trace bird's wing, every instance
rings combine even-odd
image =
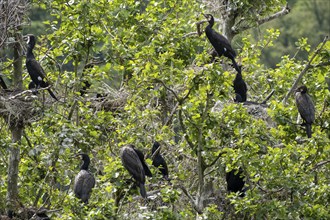
[[[297,92],[295,96],[296,102],[297,107],[300,114],[304,121],[309,124],[315,121],[315,108],[312,100],[308,94],[303,94],[299,92]]]
[[[83,178],[83,173],[80,171],[75,178],[74,183],[74,187],[73,189],[76,196],[80,198],[80,197],[82,193],[83,181],[84,181]]]
[[[145,182],[145,175],[143,167],[141,162],[138,156],[132,148],[126,147],[123,150],[122,148],[121,157],[121,158],[123,165],[129,172],[138,182],[143,183]]]
[[[143,167],[145,175],[149,176],[147,177],[152,177],[152,174],[149,168],[144,159],[144,156],[142,152],[137,149],[134,149],[135,152],[138,156]]]
[[[221,47],[225,48],[224,49],[223,53],[227,53],[234,57],[236,57],[236,54],[228,40],[222,35],[213,30],[211,34],[212,38],[215,39],[214,44],[216,45],[212,45],[216,48]]]
[[[165,160],[162,156],[163,155],[156,155],[158,156],[154,158],[153,163],[154,166],[159,168],[159,169],[162,173],[164,175],[168,175],[168,169],[167,164]]]
[[[90,173],[91,172],[85,171],[85,173],[83,177],[83,182],[82,193],[85,194],[89,194],[94,186],[95,186],[95,180],[94,176]]]
[[[43,79],[45,78],[45,73],[43,69],[39,63],[40,62],[38,62],[34,59],[33,59],[29,62],[31,62],[31,65],[39,76]]]

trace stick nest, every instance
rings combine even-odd
[[[31,91],[27,90],[25,91],[0,91],[0,115],[12,126],[20,125],[23,126],[30,123],[37,121],[41,118],[42,112],[42,108],[37,105],[41,102],[35,102],[36,96],[31,95]]]

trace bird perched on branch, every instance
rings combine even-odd
[[[90,198],[92,189],[95,185],[95,179],[92,173],[89,172],[88,169],[90,163],[90,159],[88,155],[83,153],[81,153],[75,156],[79,156],[83,162],[80,168],[80,171],[75,178],[74,185],[74,192],[77,198],[82,199],[80,200],[86,204],[87,204],[89,199]]]
[[[233,65],[237,72],[241,73],[241,70],[235,60],[236,54],[227,38],[213,30],[212,28],[214,24],[214,17],[210,14],[203,14],[209,23],[209,24],[205,29],[205,33],[210,42],[216,51],[219,57],[223,55],[228,58],[232,60]]]
[[[49,83],[45,80],[45,74],[43,69],[39,63],[37,62],[33,53],[34,45],[35,47],[36,40],[34,35],[27,35],[23,38],[26,39],[27,45],[26,64],[27,69],[30,76],[32,80],[36,86],[36,89],[43,88],[49,87]],[[50,88],[47,89],[49,93],[54,99],[58,101],[57,97],[54,94]]]
[[[152,177],[152,175],[147,165],[144,160],[144,156],[142,152],[136,149],[134,145],[127,145],[121,149],[120,155],[121,159],[123,165],[133,177],[135,180],[140,189],[140,193],[143,198],[147,198],[147,195],[145,187],[145,175]]]
[[[295,97],[296,105],[301,116],[304,121],[303,125],[305,125],[308,138],[311,138],[312,134],[311,127],[312,124],[315,120],[315,108],[313,102],[311,98],[308,94],[308,90],[306,86],[304,84],[296,89]]]
[[[245,183],[243,175],[243,171],[240,167],[239,170],[234,169],[226,173],[227,190],[230,192],[241,192],[240,196],[242,197],[244,196],[244,192],[243,189]]]
[[[236,76],[233,82],[233,84],[234,90],[236,95],[235,102],[246,102],[247,98],[247,86],[244,80],[243,79],[241,72],[237,72]]]
[[[165,160],[160,153],[158,149],[158,152],[154,155],[154,154],[160,146],[159,142],[155,141],[153,145],[152,150],[153,160],[152,165],[158,168],[159,168],[159,170],[163,176],[165,180],[170,181],[169,177],[168,176],[168,169],[167,164]]]

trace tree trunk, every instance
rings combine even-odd
[[[11,119],[10,124],[10,129],[12,136],[12,143],[9,149],[8,175],[7,189],[6,202],[7,213],[11,213],[16,210],[16,206],[18,198],[18,175],[20,156],[20,149],[23,127],[22,122],[18,119]],[[15,38],[17,43],[14,46],[14,69],[13,82],[17,90],[22,90],[22,49],[19,42],[21,42],[22,37],[21,34],[16,34]]]
[[[222,22],[220,24],[220,33],[222,33],[227,38],[230,43],[235,35],[232,30],[232,28],[235,24],[235,15],[232,13],[229,14],[224,16],[225,15],[220,15],[221,17]]]

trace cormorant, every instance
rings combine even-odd
[[[236,75],[235,80],[234,78],[233,84],[234,90],[236,95],[235,102],[246,102],[247,98],[247,86],[244,80],[243,80],[241,72],[238,72]]]
[[[214,30],[212,28],[214,24],[214,17],[210,14],[203,14],[209,23],[205,30],[205,33],[210,42],[220,57],[223,55],[228,58],[232,60],[234,67],[239,74],[241,71],[240,67],[238,65],[235,60],[236,54],[232,47],[231,46],[230,42],[222,35],[218,33]]]
[[[306,86],[305,85],[301,85],[303,86],[298,87],[295,94],[295,99],[298,110],[301,116],[304,121],[304,125],[306,126],[306,131],[308,138],[311,138],[312,135],[311,126],[315,119],[315,108],[313,102],[311,98],[308,94],[308,90]]]
[[[123,165],[129,172],[133,177],[140,188],[140,193],[143,198],[147,198],[147,195],[145,187],[145,175],[150,176],[151,178],[152,175],[149,169],[144,160],[144,157],[142,152],[136,149],[134,145],[129,145],[122,148],[120,154],[121,160]]]
[[[153,160],[152,165],[158,168],[159,168],[159,170],[162,174],[165,180],[169,181],[170,180],[168,176],[168,168],[165,160],[162,156],[159,151],[158,151],[156,155],[155,154]],[[159,142],[155,141],[152,148],[152,156],[154,153],[160,146]]]
[[[6,85],[4,80],[3,80],[1,76],[0,77],[0,84],[3,89],[6,90],[8,89]]]
[[[79,156],[83,162],[80,168],[80,171],[75,178],[74,185],[74,192],[77,198],[82,199],[80,200],[86,204],[87,204],[91,194],[92,189],[95,185],[95,179],[93,175],[88,171],[88,167],[90,163],[90,159],[88,155],[83,153],[80,153],[76,156]]]
[[[243,188],[245,183],[243,175],[243,171],[240,167],[239,170],[234,169],[226,173],[227,190],[230,192],[241,192],[240,195],[242,198],[244,195],[244,193]]]
[[[32,50],[33,50],[36,41],[34,35],[28,35],[25,37],[27,40],[27,46],[26,65],[29,74],[37,89],[41,88],[45,88],[49,86],[48,82],[45,81],[45,74],[43,69],[40,65],[36,60]],[[58,101],[58,100],[49,87],[48,89],[47,89],[49,93],[54,99]]]

